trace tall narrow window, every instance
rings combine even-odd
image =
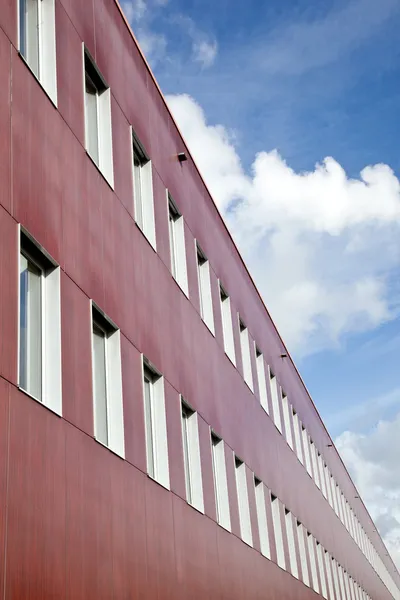
[[[344,576],[342,567],[340,565],[336,565],[338,566],[338,572],[339,584],[341,592],[341,596],[342,598],[347,600],[344,581]]]
[[[309,553],[311,570],[312,580],[312,585],[315,592],[319,594],[319,586],[318,581],[316,556],[315,552],[314,539],[312,534],[308,533],[307,536],[308,547]]]
[[[286,528],[288,543],[290,564],[290,568],[291,572],[294,577],[299,578],[299,574],[298,570],[296,549],[295,542],[295,535],[293,527],[294,523],[294,518],[292,514],[289,510],[285,509],[285,514]]]
[[[297,456],[299,460],[302,464],[304,464],[304,460],[303,453],[301,435],[301,425],[299,421],[298,416],[295,410],[293,408],[293,424],[295,441],[296,451]]]
[[[211,436],[212,452],[213,466],[214,484],[217,515],[217,520],[220,525],[229,531],[231,530],[230,512],[226,470],[225,455],[224,442],[214,434],[212,432]]]
[[[121,358],[120,341],[120,331],[106,318],[102,312],[92,305],[92,354],[94,413],[95,436],[97,440],[124,458],[124,432],[122,386]]]
[[[303,446],[304,454],[306,469],[309,475],[312,477],[312,468],[311,464],[310,447],[310,439],[307,431],[304,426],[303,424],[302,426],[302,430]]]
[[[329,470],[326,463],[325,462],[324,467],[325,480],[327,493],[327,499],[332,509],[333,507],[332,492],[331,485],[331,481],[330,483],[331,478],[330,475]]]
[[[271,494],[271,503],[274,533],[276,545],[277,559],[277,563],[281,568],[286,569],[286,565],[284,549],[283,536],[281,516],[280,509],[280,504],[279,499],[275,496]]]
[[[321,455],[318,451],[317,456],[318,466],[319,470],[319,474],[321,486],[321,490],[325,498],[327,498],[327,494],[325,480],[325,476],[323,460]]]
[[[60,301],[60,269],[31,238],[21,232],[20,237],[19,282],[19,387],[60,415],[62,411],[61,388],[61,324]]]
[[[240,334],[240,339],[244,379],[248,386],[253,392],[253,384],[252,371],[250,349],[250,342],[249,338],[248,329],[244,324],[239,318]]]
[[[236,364],[235,357],[234,339],[233,332],[233,324],[232,319],[230,298],[223,289],[221,286],[220,289],[221,309],[222,317],[224,347],[224,348],[227,355],[234,364]]]
[[[321,486],[319,476],[319,472],[317,458],[317,451],[314,443],[311,439],[310,441],[310,452],[313,470],[314,478],[314,480],[318,488],[322,487]]]
[[[340,599],[342,598],[341,593],[339,582],[338,566],[336,561],[332,556],[331,568],[332,566],[333,581],[335,592],[336,598]]]
[[[283,413],[285,429],[286,436],[286,440],[291,449],[293,449],[293,440],[292,435],[291,420],[292,410],[287,398],[286,394],[282,392],[282,399]]]
[[[279,393],[278,388],[278,383],[276,378],[270,369],[270,386],[272,402],[273,414],[273,419],[276,426],[282,434],[282,429],[280,409]]]
[[[143,146],[132,129],[131,131],[132,153],[133,187],[134,211],[135,221],[155,250],[156,248],[156,240],[153,187],[152,164]]]
[[[200,310],[201,316],[203,320],[214,335],[214,317],[212,299],[211,288],[210,269],[209,262],[200,248],[196,244],[198,280],[199,286]]]
[[[238,499],[239,515],[241,536],[244,541],[251,546],[253,542],[251,525],[249,504],[246,471],[246,465],[239,459],[235,456],[235,464],[236,482]]]
[[[184,228],[184,221],[182,216],[178,210],[170,195],[169,196],[169,232],[170,242],[171,270],[172,274],[184,293],[188,296],[188,280],[187,275],[186,252]]]
[[[270,559],[271,558],[270,551],[269,537],[267,519],[266,513],[265,496],[264,486],[262,482],[256,477],[254,477],[256,504],[258,526],[261,551],[263,555]]]
[[[332,570],[331,565],[331,559],[329,553],[325,550],[324,556],[326,573],[327,575],[327,584],[329,593],[329,597],[333,599],[335,596],[333,578]]]
[[[333,475],[331,475],[330,479],[331,487],[332,501],[334,510],[337,516],[339,516],[339,512],[337,500],[336,489],[336,484]]]
[[[204,512],[203,492],[199,440],[197,413],[192,410],[182,401],[181,410],[182,434],[185,473],[186,493],[187,502],[199,510],[199,511]]]
[[[300,560],[301,564],[302,580],[305,585],[310,586],[310,582],[308,566],[307,559],[307,552],[305,542],[305,536],[306,534],[304,526],[297,520],[297,532],[299,548]]]
[[[19,48],[21,54],[54,103],[57,103],[56,66],[55,23],[55,5],[54,0],[19,0]]]
[[[168,452],[164,387],[164,381],[162,376],[149,366],[148,362],[144,359],[143,366],[143,390],[146,440],[147,469],[149,476],[168,489],[170,486]]]
[[[264,358],[260,350],[256,346],[256,361],[258,384],[260,401],[261,405],[267,413],[269,413],[267,391],[266,378]]]
[[[112,133],[111,116],[111,95],[109,87],[106,83],[86,49],[84,50],[85,84],[85,131],[86,149],[89,155],[107,180],[112,187],[114,183],[113,160]]]
[[[323,598],[328,598],[327,593],[327,586],[325,574],[325,568],[323,556],[324,553],[321,545],[318,541],[316,544],[316,556],[320,578]]]

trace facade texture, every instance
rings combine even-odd
[[[6,599],[133,599],[306,600],[322,596],[333,600],[400,599],[400,578],[282,342],[202,180],[116,0],[3,0],[0,13],[0,424],[0,596]]]

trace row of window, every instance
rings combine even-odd
[[[38,259],[36,247],[26,235],[21,247],[20,308],[20,385],[34,397],[50,404],[52,409],[61,414],[61,367],[59,329],[59,268],[44,252]],[[283,432],[281,412],[287,441],[376,571],[392,593],[399,592],[383,563],[338,487],[319,453],[269,368],[269,377],[266,378],[264,358],[261,352],[250,340],[247,327],[238,315],[243,376],[249,388],[254,391],[251,353],[255,352],[256,373],[261,405],[269,414],[267,388],[269,380],[272,405],[272,417],[279,431]],[[119,331],[93,306],[93,347],[96,433],[97,438],[122,455],[121,432],[123,437],[122,408],[114,415],[107,414],[115,404],[111,401],[107,404],[107,395],[122,398],[122,391],[107,385],[112,373],[120,368],[118,364]],[[56,70],[56,41],[54,0],[19,0],[19,33],[20,53],[56,105],[57,99]],[[111,91],[89,53],[83,45],[85,112],[85,140],[87,152],[112,187],[114,182],[111,109]],[[155,218],[151,159],[132,129],[132,161],[135,221],[156,250]],[[183,291],[188,297],[188,281],[183,217],[171,195],[167,193],[169,212],[169,225],[171,272]],[[209,262],[200,247],[196,246],[201,317],[211,332],[215,333]],[[220,285],[220,300],[224,350],[235,366],[234,323],[229,295]],[[148,436],[157,424],[153,423],[146,430]]]

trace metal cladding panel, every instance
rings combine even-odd
[[[0,69],[3,75],[0,96],[0,437],[0,591],[6,600],[31,599],[141,598],[145,600],[207,598],[238,600],[312,599],[318,595],[275,565],[276,553],[271,527],[271,508],[265,493],[272,562],[259,553],[253,481],[253,472],[375,599],[389,600],[388,593],[242,377],[237,312],[271,368],[370,537],[373,525],[364,509],[354,498],[356,491],[342,465],[290,359],[281,357],[284,347],[214,206],[114,0],[56,0],[58,110],[51,102],[16,50],[16,1],[5,0],[0,16]],[[63,419],[17,390],[18,266],[17,235],[20,222],[61,266]],[[122,460],[93,439],[93,419],[90,299],[120,328],[126,460]],[[82,42],[87,47],[111,89],[115,190],[111,189],[84,149]],[[171,492],[147,477],[141,363],[143,354],[164,377]],[[130,129],[131,125],[152,161],[157,247],[156,253],[134,221]],[[180,393],[198,414],[205,516],[186,504],[180,416]],[[171,275],[166,188],[170,191],[184,219],[189,295],[188,299]],[[217,526],[210,437],[211,428],[225,441],[232,534]],[[233,454],[246,463],[254,547],[241,542]],[[200,318],[195,239],[209,260],[215,329],[215,338]],[[224,352],[218,280],[231,297],[237,369]],[[176,154],[185,150],[189,160],[180,164]]]

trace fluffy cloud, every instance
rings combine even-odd
[[[390,275],[397,264],[400,248],[398,237],[400,221],[400,183],[388,165],[365,166],[357,179],[349,178],[343,168],[332,158],[328,157],[311,172],[297,173],[289,167],[276,150],[259,153],[255,158],[249,175],[245,172],[237,152],[235,135],[222,126],[208,124],[200,106],[188,95],[168,97],[169,105],[183,133],[215,200],[228,223],[271,313],[291,350],[303,355],[338,343],[348,333],[373,329],[398,314],[390,288]]]
[[[194,60],[200,63],[204,69],[212,66],[216,58],[218,50],[217,41],[210,41],[203,39],[204,40],[194,41],[193,44],[193,50]]]
[[[336,445],[351,474],[354,481],[370,511],[394,561],[400,566],[400,466],[398,458],[400,454],[400,414],[392,422],[382,421],[367,434],[357,434],[353,432],[345,432],[336,439]]]

